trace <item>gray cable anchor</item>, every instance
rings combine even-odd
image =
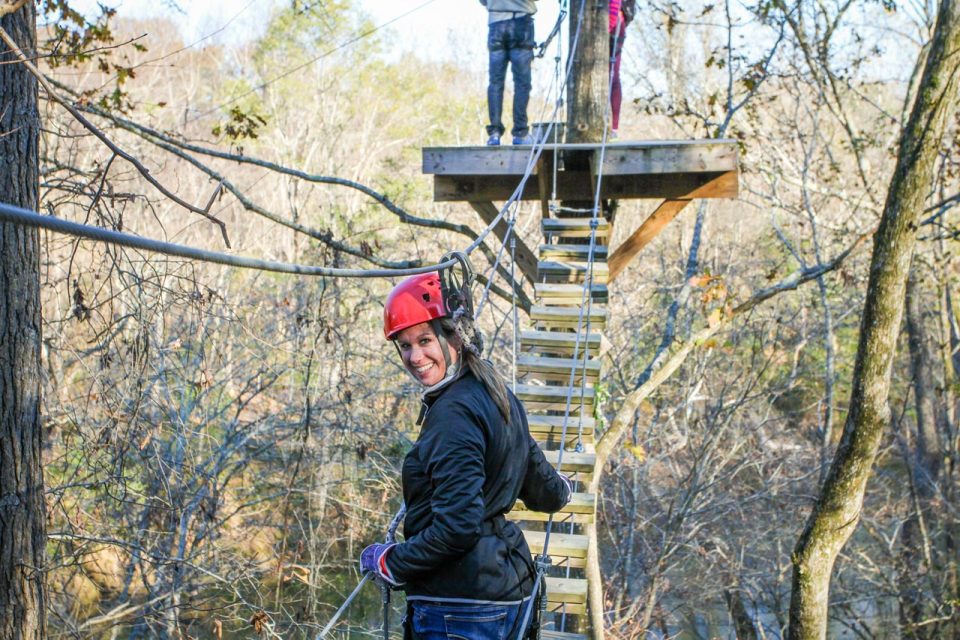
[[[372,574],[368,573],[363,576],[361,580],[327,624],[321,631],[316,638],[316,640],[321,640],[325,638],[344,612],[358,595],[364,585],[372,579]],[[402,503],[400,508],[391,521],[386,534],[385,541],[389,543],[395,542],[395,537],[396,531],[406,512],[406,505]],[[387,593],[385,597],[384,620],[383,631],[386,640],[388,632],[389,594],[389,588],[387,588]]]
[[[556,22],[553,28],[544,42],[538,45],[535,55],[536,58],[540,58],[544,57],[546,50],[552,41],[559,33],[564,19],[567,13],[565,9],[561,9]]]

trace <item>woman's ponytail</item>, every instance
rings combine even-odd
[[[454,318],[447,317],[441,318],[441,328],[448,337],[455,337],[460,346],[460,352],[462,360],[470,370],[484,385],[507,423],[511,424],[511,405],[505,382],[495,369],[492,363],[482,358],[483,348],[483,339],[481,334],[475,327],[472,319],[462,315],[455,314]]]

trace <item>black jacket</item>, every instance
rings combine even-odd
[[[510,392],[513,415],[508,426],[481,381],[468,372],[425,402],[428,406],[419,438],[404,460],[402,474],[403,490],[407,511],[404,523],[405,541],[392,549],[385,560],[394,577],[403,583],[409,599],[458,599],[505,602],[521,600],[531,594],[535,575],[531,554],[518,526],[502,518],[520,496],[528,508],[548,512],[560,510],[567,498],[567,487],[530,436],[525,411],[519,400]]]

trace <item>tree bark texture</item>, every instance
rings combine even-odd
[[[903,314],[906,283],[916,240],[917,222],[933,180],[934,166],[948,118],[954,112],[960,62],[960,13],[955,0],[942,1],[930,52],[911,115],[901,137],[898,159],[880,223],[875,237],[866,299],[862,319],[848,415],[834,461],[813,510],[794,549],[792,587],[788,635],[791,640],[826,638],[830,580],[836,557],[853,532],[860,517],[865,489],[884,429],[889,419],[888,400],[892,365]]]
[[[605,116],[609,99],[609,61],[608,0],[574,0],[570,4],[571,9],[570,24],[570,49],[574,58],[567,88],[568,111],[566,141],[570,143],[601,142],[603,136]],[[579,35],[576,27],[580,23]]]
[[[44,638],[46,597],[44,583],[45,509],[42,467],[42,434],[40,416],[40,366],[41,320],[39,296],[39,235],[36,229],[0,223],[0,610],[0,640],[28,640]],[[17,58],[6,50],[0,54],[0,201],[34,210],[38,209],[38,146],[39,124],[36,81],[20,64],[10,63]],[[28,1],[18,10],[0,18],[0,23],[30,59],[36,55],[36,3]]]
[[[915,262],[907,282],[906,305],[906,325],[911,367],[911,376],[915,398],[917,430],[913,464],[913,473],[916,489],[924,500],[933,496],[942,458],[941,433],[946,431],[944,407],[938,402],[933,373],[935,365],[935,358],[931,351],[921,305],[922,294],[918,270],[919,266]]]
[[[936,396],[934,377],[935,359],[930,349],[921,302],[922,292],[919,262],[915,259],[907,282],[905,311],[911,375],[916,413],[916,435],[912,449],[904,453],[909,456],[912,480],[910,484],[913,509],[904,521],[901,535],[899,589],[901,632],[907,638],[933,638],[938,633],[936,625],[921,625],[928,611],[934,607],[939,597],[931,598],[924,588],[924,577],[931,568],[931,560],[937,553],[933,530],[931,500],[935,494],[942,453],[939,432],[944,414]]]
[[[737,640],[758,640],[758,636],[755,625],[744,600],[742,589],[737,579],[731,586],[724,588],[724,597],[727,604],[728,612],[735,631]],[[735,580],[735,576],[730,576]]]

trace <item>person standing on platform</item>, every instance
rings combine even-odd
[[[618,132],[622,98],[622,92],[620,76],[620,66],[627,25],[632,21],[636,11],[635,0],[609,0],[609,16],[610,52],[611,93],[610,93],[612,117],[609,138],[616,139],[620,136]]]
[[[536,0],[479,0],[488,10],[488,39],[489,61],[488,106],[490,123],[487,127],[488,145],[499,145],[505,130],[502,119],[505,78],[509,63],[514,82],[512,144],[533,144],[533,139],[529,132],[527,110],[532,84],[531,67],[535,48],[533,15],[536,11]]]

